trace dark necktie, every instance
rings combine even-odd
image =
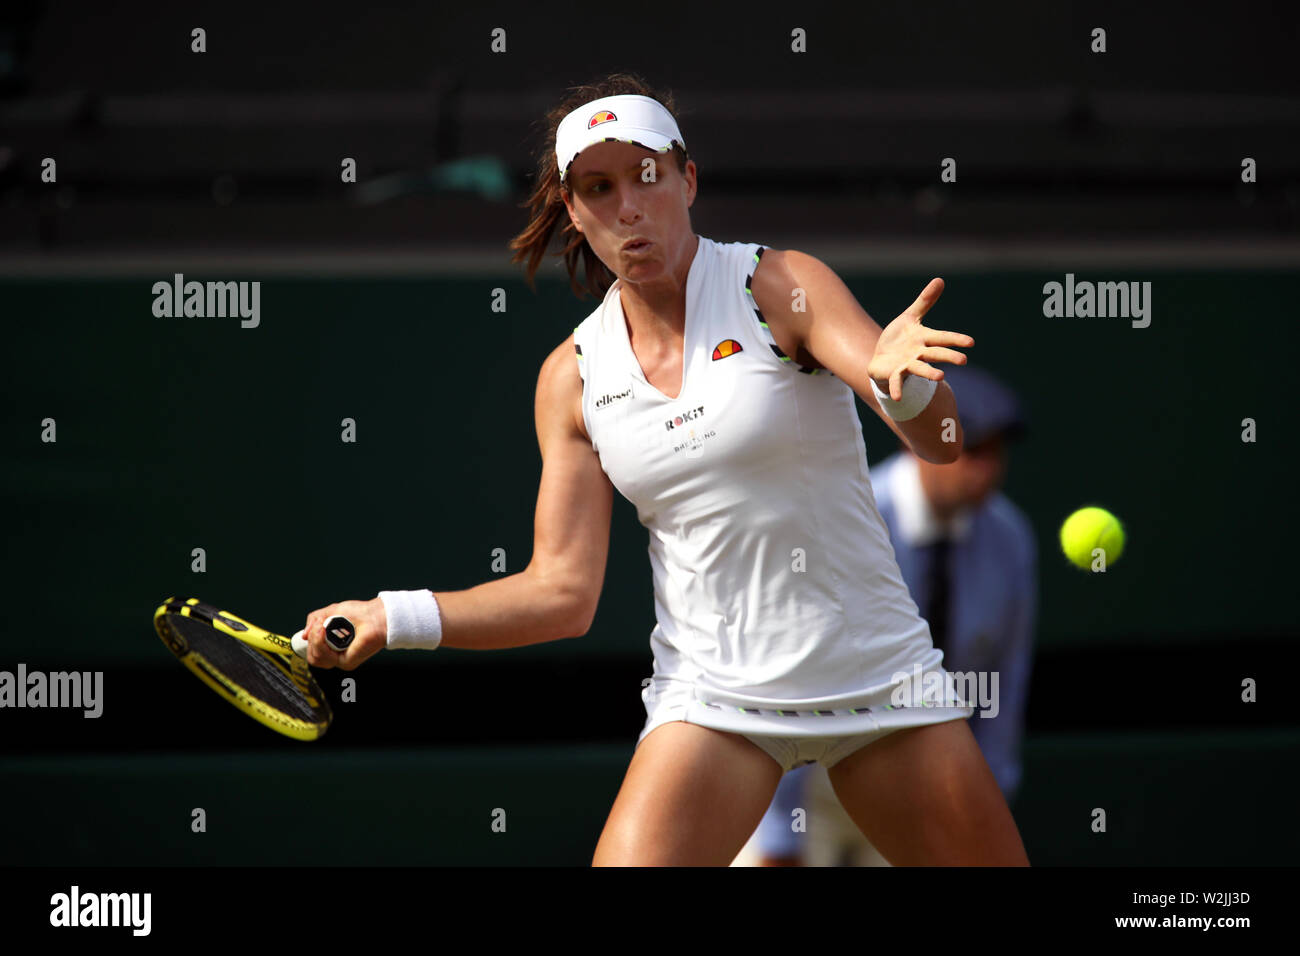
[[[929,546],[930,558],[928,584],[928,605],[926,617],[929,624],[935,647],[946,652],[943,664],[946,669],[951,669],[950,655],[947,651],[946,643],[949,638],[950,583],[949,564],[950,543],[948,538],[942,536]]]

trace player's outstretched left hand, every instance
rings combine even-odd
[[[883,329],[868,367],[868,373],[880,389],[896,401],[901,399],[903,378],[910,373],[936,381],[942,380],[944,374],[928,362],[967,363],[966,355],[947,346],[972,347],[975,339],[962,333],[933,329],[922,325],[921,320],[938,299],[944,288],[943,279],[935,278],[928,284],[914,303]]]

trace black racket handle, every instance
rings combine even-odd
[[[324,625],[326,643],[334,650],[341,653],[347,649],[355,638],[355,627],[347,618],[340,615],[334,615],[327,619]],[[307,643],[304,637],[304,631],[300,630],[292,637],[291,642],[294,652],[305,659],[307,651]]]
[[[327,619],[324,625],[326,643],[334,650],[341,653],[347,649],[355,638],[355,627],[345,616],[335,615]]]

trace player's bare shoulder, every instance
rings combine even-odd
[[[797,283],[790,269],[790,251],[772,248],[765,248],[751,279],[751,290],[760,309],[774,306],[778,295],[788,296],[789,290],[794,287]]]
[[[568,337],[549,354],[542,364],[537,383],[535,412],[540,441],[543,437],[543,431],[550,431],[558,427],[567,432],[571,430],[589,442],[582,413],[582,380],[578,368],[574,337],[571,332]]]
[[[777,344],[786,355],[794,356],[796,361],[807,367],[822,367],[802,346],[810,312],[808,278],[827,268],[817,258],[795,250],[767,249],[763,254],[753,275],[750,288],[755,304],[762,314]]]

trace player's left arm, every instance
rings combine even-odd
[[[755,301],[770,325],[774,320],[786,328],[798,346],[847,384],[919,457],[937,464],[951,463],[961,454],[963,438],[955,397],[932,362],[966,363],[965,355],[947,346],[971,347],[975,341],[968,335],[924,327],[920,320],[943,292],[943,280],[933,279],[913,305],[883,329],[874,321],[835,272],[817,258],[797,251],[767,249],[751,284]],[[883,411],[871,386],[872,379],[895,400],[901,398],[902,380],[909,375],[920,375],[940,383],[931,401],[920,414],[904,422],[896,422]]]

